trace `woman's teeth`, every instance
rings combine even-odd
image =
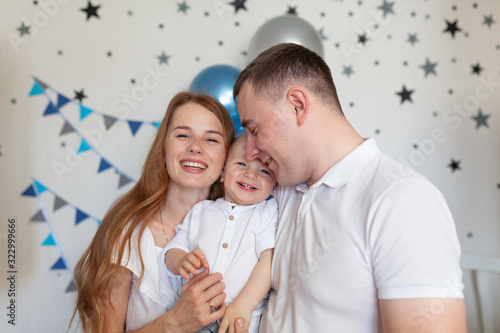
[[[203,170],[207,168],[207,165],[197,162],[186,161],[181,164],[185,167],[198,168]]]

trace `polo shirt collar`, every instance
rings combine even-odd
[[[374,138],[367,139],[341,160],[334,165],[314,184],[309,187],[306,183],[296,186],[296,190],[305,193],[311,188],[319,187],[320,185],[324,184],[332,188],[337,188],[347,183],[353,177],[376,155],[380,152]]]

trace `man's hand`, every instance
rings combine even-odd
[[[237,333],[248,333],[248,330],[249,328],[246,322],[243,318],[237,318],[234,323],[234,332]]]
[[[225,333],[227,330],[230,333],[235,333],[236,320],[240,318],[246,321],[250,321],[252,314],[252,309],[248,305],[238,301],[236,298],[228,307],[227,305],[226,311],[222,320],[221,321],[218,333]]]

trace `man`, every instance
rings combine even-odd
[[[269,303],[261,324],[261,333],[279,332],[466,332],[465,312],[459,263],[460,249],[452,216],[442,195],[427,179],[381,153],[373,139],[363,139],[347,121],[342,111],[330,71],[323,59],[308,49],[295,44],[280,44],[263,52],[242,71],[235,83],[234,92],[241,121],[247,133],[247,158],[258,158],[274,172],[280,186],[274,191],[281,211],[272,272],[273,283]]]

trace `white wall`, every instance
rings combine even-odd
[[[294,6],[298,15],[324,34],[325,59],[331,67],[345,113],[363,136],[374,137],[385,153],[410,165],[432,180],[446,197],[454,215],[463,251],[480,254],[500,255],[500,109],[500,3],[494,0],[474,1],[400,1],[384,18],[381,0],[345,1],[319,0],[272,1],[248,0],[244,2],[245,9],[235,10],[228,0],[144,1],[91,1],[100,6],[95,17],[86,18],[87,0],[1,1],[0,78],[0,216],[1,252],[0,327],[2,332],[64,332],[72,312],[74,294],[71,290],[72,268],[91,238],[111,202],[131,187],[132,182],[118,189],[120,173],[137,180],[146,151],[156,130],[152,124],[144,123],[133,137],[126,121],[159,122],[171,97],[179,90],[187,89],[192,79],[202,70],[214,64],[227,64],[243,69],[247,61],[244,54],[254,33],[266,20],[285,13]],[[12,217],[16,218],[15,298],[8,297],[7,221]],[[72,100],[56,113],[42,116],[50,99],[56,104],[58,92]],[[151,71],[161,71],[157,86],[142,96],[140,87]],[[93,112],[80,122],[80,106],[74,101],[76,89],[88,95],[81,103]],[[20,196],[35,180],[44,185],[39,196]],[[47,84],[44,94],[28,96],[34,84],[33,76]],[[7,308],[11,299],[16,301],[16,326],[8,325]],[[397,94],[404,86],[413,92],[410,100],[403,103]],[[103,115],[121,118],[109,130],[105,130]],[[446,29],[446,21],[455,21],[460,29],[453,37]],[[83,138],[95,148],[76,155]],[[45,222],[29,222],[42,207],[45,212]],[[76,208],[91,216],[75,225]],[[111,163],[113,168],[97,173],[101,158]],[[478,115],[479,110],[487,117],[485,126],[470,118]],[[61,135],[65,120],[74,126],[74,132]],[[423,69],[426,59],[436,64],[434,74]],[[61,256],[66,262],[66,269],[51,269]],[[127,106],[125,97],[136,95],[137,106]],[[54,211],[55,196],[68,204]],[[358,34],[367,33],[368,41],[365,45],[358,43]],[[168,64],[160,64],[158,57],[164,52],[169,57]],[[455,159],[461,168],[453,172],[448,165]],[[477,330],[475,319],[470,317],[471,333]],[[471,69],[478,64],[482,69],[477,76]],[[185,13],[179,10],[182,1],[189,7]],[[30,26],[21,39],[21,25]],[[347,66],[352,66],[353,75],[345,75]],[[416,36],[416,43],[409,43],[410,34]]]

